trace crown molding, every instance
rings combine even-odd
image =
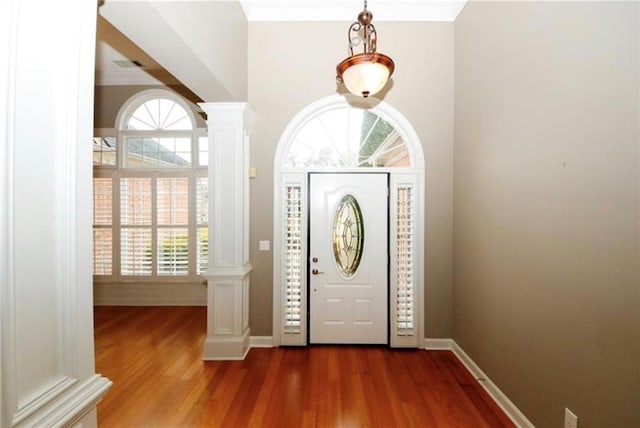
[[[259,21],[354,21],[363,7],[363,1],[318,0],[314,1],[288,0],[239,0],[248,21],[252,22]],[[418,21],[441,22],[454,22],[468,0],[375,0],[368,5],[368,9],[373,12],[375,21]]]
[[[248,22],[265,21],[355,21],[364,4],[363,0],[108,0],[112,3],[139,1],[146,1],[151,3],[174,2],[188,3],[201,1],[208,2],[214,2],[237,1],[241,5]],[[469,0],[373,0],[368,4],[368,9],[373,12],[375,21],[453,22]]]

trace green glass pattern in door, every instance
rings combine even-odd
[[[354,275],[359,267],[364,246],[364,230],[361,209],[356,199],[351,195],[345,195],[338,205],[335,213],[333,227],[333,245],[334,255],[338,269],[345,277],[350,277]]]

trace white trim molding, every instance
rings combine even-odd
[[[355,0],[320,0],[312,2],[303,2],[299,0],[239,0],[248,21],[353,21],[362,9],[363,2]],[[417,21],[440,22],[454,22],[468,0],[443,0],[431,1],[409,0],[378,0],[370,7],[377,21]]]
[[[239,0],[246,18],[249,22],[260,21],[354,21],[364,5],[361,0],[318,0],[311,2],[296,0]],[[400,21],[453,22],[469,0],[376,0],[375,5],[369,5],[376,21]],[[157,2],[188,2],[194,0],[153,0]],[[132,0],[110,0],[110,3],[127,2]],[[215,2],[220,0],[200,0],[204,1]]]
[[[474,377],[493,400],[505,413],[518,428],[536,428],[521,411],[517,407],[481,369],[464,351],[453,339],[445,338],[424,338],[425,349],[433,351],[438,350],[451,350],[458,359]]]
[[[207,306],[207,291],[206,280],[201,283],[142,283],[134,282],[124,283],[94,282],[94,306]]]
[[[4,64],[0,69],[0,426],[8,424],[17,407],[16,385],[15,370],[16,357],[8,352],[15,353],[15,330],[13,326],[15,318],[15,300],[14,243],[14,221],[13,208],[15,204],[14,185],[14,153],[16,101],[15,103],[17,64],[18,0],[0,1],[0,63]]]
[[[272,348],[273,346],[273,340],[272,336],[251,336],[250,339],[250,348]]]
[[[34,422],[34,426],[75,426],[90,412],[95,408],[103,396],[111,386],[112,382],[97,374],[83,383],[68,391],[61,402],[57,404],[53,410],[43,416],[38,420]]]
[[[444,338],[424,338],[424,346],[426,350],[453,350],[453,343],[454,343],[452,339]]]

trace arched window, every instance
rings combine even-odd
[[[130,130],[153,131],[160,130],[164,131],[177,130],[193,130],[193,125],[192,120],[187,110],[174,100],[163,98],[154,98],[144,102],[131,113],[127,118],[125,129]]]
[[[400,134],[389,122],[370,110],[342,106],[324,112],[313,117],[298,129],[288,150],[285,167],[290,168],[354,168],[399,167],[409,166],[410,160],[406,145]]]
[[[94,178],[94,277],[99,281],[117,282],[146,281],[193,281],[206,270],[208,244],[207,228],[208,214],[207,145],[206,130],[198,127],[192,108],[181,98],[171,92],[163,90],[151,90],[141,92],[127,101],[118,114],[115,129],[93,140]]]

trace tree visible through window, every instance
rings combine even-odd
[[[286,168],[343,168],[407,167],[410,162],[408,150],[399,132],[388,122],[376,114],[364,109],[343,107],[330,110],[318,115],[303,125],[297,132],[289,149],[286,161]]]
[[[171,95],[134,100],[124,111],[130,111],[113,135],[94,137],[94,277],[115,281],[124,280],[130,281],[169,278],[186,280],[202,274],[206,270],[208,254],[207,232],[208,212],[207,147],[206,130],[195,128],[193,115],[187,109],[185,104]]]

